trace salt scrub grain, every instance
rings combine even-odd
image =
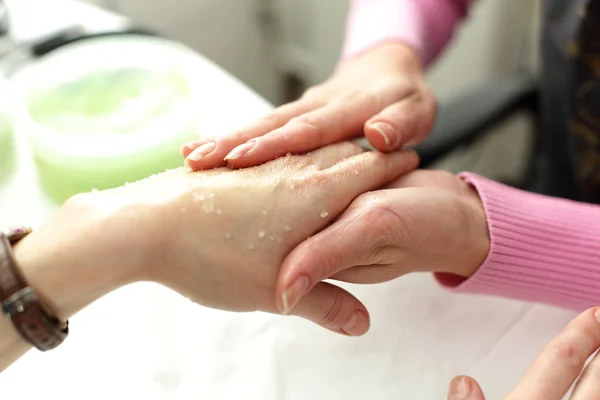
[[[288,225],[286,225],[284,229],[288,232],[292,230],[292,227]]]
[[[260,231],[258,234],[259,238],[261,238],[261,239],[265,237],[265,233],[264,231]]]
[[[253,250],[255,246],[253,245],[255,244],[250,244],[248,247],[249,250]]]
[[[358,170],[354,170],[354,174],[356,175],[360,175],[359,174]]]
[[[193,197],[195,202],[203,201],[205,199],[204,195],[196,193],[194,193]]]
[[[185,213],[187,211],[186,208],[181,208],[181,211]]]
[[[216,212],[218,215],[222,215],[222,213],[221,209],[217,209]]]
[[[274,236],[271,236],[269,237],[270,241],[273,241],[271,242],[275,241],[275,237]]]
[[[228,240],[232,238],[232,235],[230,233],[226,233],[228,234],[225,234],[225,239]]]
[[[263,215],[266,215],[267,213],[267,211],[263,209],[262,212]]]
[[[321,218],[325,218],[329,215],[327,211],[322,211],[324,212],[321,212],[320,216]]]

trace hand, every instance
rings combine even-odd
[[[343,63],[333,76],[321,85],[309,89],[299,100],[280,107],[251,126],[224,137],[198,140],[186,144],[181,150],[188,166],[194,170],[208,169],[227,164],[232,167],[237,168],[257,165],[288,153],[298,154],[347,139],[364,135],[375,148],[385,152],[396,150],[407,144],[415,144],[423,140],[432,128],[436,112],[436,102],[425,81],[418,57],[409,47],[397,42],[381,45],[362,55]]]
[[[348,282],[369,284],[391,280],[408,273],[430,271],[465,277],[471,276],[488,254],[489,242],[485,213],[478,195],[467,183],[447,172],[420,170],[402,176],[382,190],[361,194],[333,224],[296,247],[287,257],[280,271],[276,289],[279,307],[285,312],[293,311],[298,301],[317,283],[330,278]],[[356,308],[352,299],[340,298],[336,310],[345,315],[347,308]],[[297,281],[302,281],[303,290],[298,290],[296,285]]]
[[[591,400],[600,398],[600,358],[596,355],[584,370],[584,364],[600,346],[600,313],[596,307],[582,313],[576,318],[554,339],[549,343],[530,367],[514,390],[504,400],[559,400],[563,398],[570,388],[574,385],[570,400]],[[469,377],[456,377],[450,384],[448,395],[448,400],[486,400],[483,392],[477,382]]]
[[[151,280],[167,285],[202,305],[226,310],[278,312],[273,294],[278,271],[285,257],[297,244],[324,228],[361,193],[373,189],[416,167],[418,160],[413,152],[405,151],[387,155],[377,152],[363,152],[357,145],[346,142],[320,149],[307,155],[285,157],[254,168],[233,171],[226,168],[197,173],[182,168],[170,171],[124,187],[75,196],[47,226],[34,233],[18,247],[23,261],[33,257],[44,266],[44,258],[61,263],[61,253],[73,259],[67,277],[46,278],[60,283],[61,290],[43,294],[45,298],[63,304],[69,286],[77,286],[79,292],[90,288],[76,307],[69,304],[69,311],[86,305],[85,299],[93,299],[122,284],[139,280]],[[317,286],[297,307],[295,313],[339,333],[354,311],[363,311],[364,307],[349,294],[336,287],[324,283]],[[350,299],[356,307],[332,320],[328,315],[337,298]],[[362,332],[369,320],[360,321]],[[43,248],[56,249],[48,251],[35,251]],[[355,334],[350,328],[343,333]]]

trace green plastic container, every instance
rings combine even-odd
[[[4,112],[0,111],[0,185],[4,184],[14,170],[15,156],[15,147],[13,141],[13,137],[12,126],[8,117]]]
[[[13,132],[12,125],[5,109],[5,103],[7,90],[7,86],[1,75],[0,77],[0,186],[4,183],[14,170],[15,154],[15,147],[13,141]]]
[[[164,39],[132,35],[84,40],[64,47],[24,70],[14,80],[18,101],[14,111],[16,128],[28,134],[40,182],[51,198],[60,203],[77,193],[111,188],[135,181],[184,164],[178,148],[185,142],[198,137],[199,91],[196,63],[198,56],[186,47]]]

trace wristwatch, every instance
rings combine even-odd
[[[13,247],[32,231],[26,227],[17,227],[0,232],[0,300],[3,312],[11,321],[18,332],[24,340],[41,351],[46,351],[57,347],[64,341],[69,332],[68,321],[61,322],[36,294],[24,277],[13,255]]]

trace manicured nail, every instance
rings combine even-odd
[[[207,155],[214,151],[216,147],[216,143],[211,141],[211,142],[206,143],[194,150],[187,158],[193,161],[199,161]]]
[[[463,400],[468,399],[472,392],[472,386],[470,380],[466,377],[461,377],[456,379],[451,386],[449,393],[449,400]]]
[[[594,316],[599,323],[600,321],[600,308],[597,308],[594,314]]]
[[[386,145],[389,146],[391,145],[391,141],[390,137],[394,135],[395,135],[395,131],[393,127],[389,124],[384,122],[377,122],[373,124],[372,123],[371,128],[372,128],[378,132],[383,138]]]
[[[355,311],[343,327],[342,330],[345,333],[350,336],[356,336],[361,335],[365,332],[368,319],[364,313],[360,311]]]
[[[250,141],[241,145],[240,145],[232,150],[224,159],[227,160],[233,160],[238,158],[244,155],[253,149],[256,143],[255,141]]]
[[[300,299],[306,292],[308,290],[309,282],[308,278],[305,276],[300,276],[283,292],[282,297],[283,314],[289,314],[289,313]]]

